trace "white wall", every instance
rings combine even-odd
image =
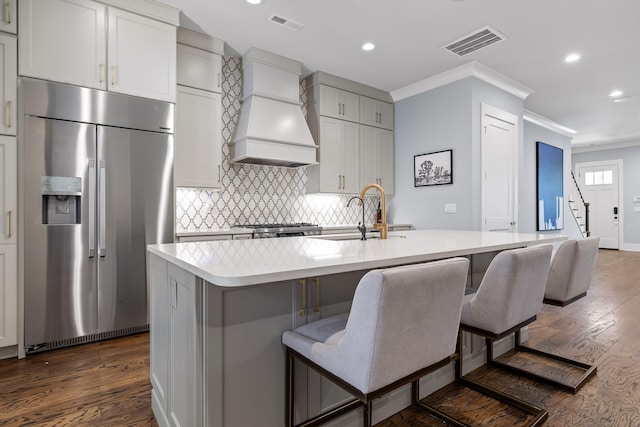
[[[638,141],[638,145],[624,148],[607,149],[606,146],[598,147],[589,147],[589,151],[575,150],[572,156],[572,166],[575,171],[575,163],[591,162],[609,160],[622,159],[623,163],[623,198],[620,202],[621,213],[623,220],[623,234],[622,238],[621,249],[640,251],[640,212],[633,212],[634,207],[640,208],[640,203],[633,203],[633,196],[640,196],[640,141]]]

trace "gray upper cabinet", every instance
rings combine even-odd
[[[308,96],[307,111],[307,121],[312,134],[319,148],[318,164],[307,167],[307,193],[330,193],[357,194],[363,186],[372,183],[380,184],[388,194],[394,194],[394,140],[393,136],[394,108],[390,94],[381,90],[322,72],[317,72],[307,79]]]
[[[17,0],[0,0],[2,10],[0,12],[0,31],[16,34],[17,30]]]
[[[392,103],[382,101],[364,96],[360,96],[360,123],[371,126],[378,127],[390,130],[393,130],[394,126],[394,108]]]
[[[359,109],[359,97],[357,94],[330,86],[324,85],[320,85],[320,114],[324,116],[355,122],[359,121],[360,114]]]

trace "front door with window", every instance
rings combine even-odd
[[[576,164],[581,190],[585,201],[590,203],[589,212],[589,228],[592,236],[600,236],[600,248],[619,249],[621,213],[619,202],[619,172],[621,168],[621,160],[611,161]]]

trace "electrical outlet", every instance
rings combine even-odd
[[[633,199],[633,203],[640,203],[640,196],[634,196]]]
[[[444,212],[447,213],[456,213],[457,209],[457,205],[454,203],[446,203],[444,206]]]

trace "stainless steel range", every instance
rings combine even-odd
[[[320,235],[322,232],[322,227],[315,224],[307,223],[292,223],[288,224],[237,224],[233,227],[240,227],[253,229],[253,238],[269,238],[284,237],[301,236]]]

